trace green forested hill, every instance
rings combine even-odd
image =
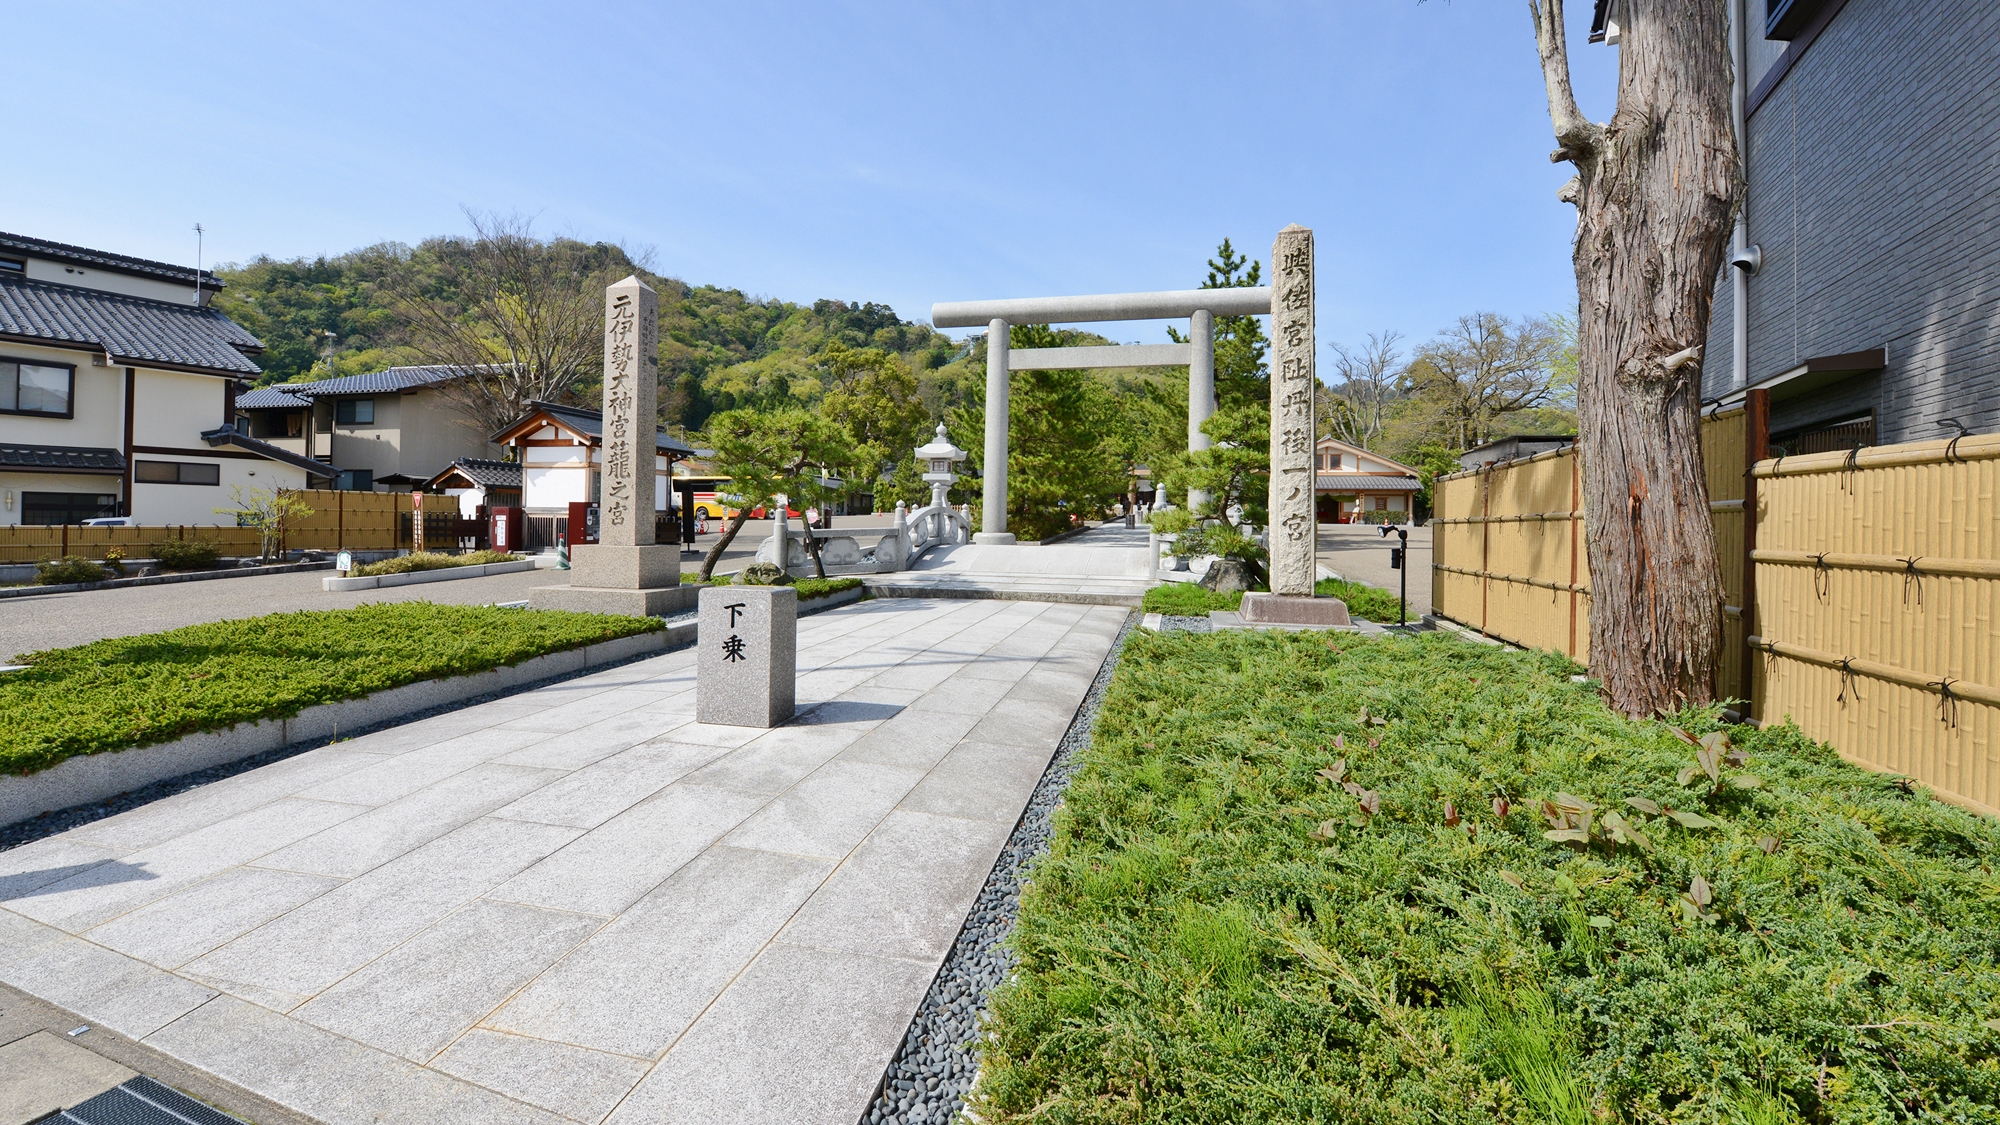
[[[926,326],[902,320],[886,305],[826,299],[803,305],[658,275],[631,261],[621,247],[599,243],[584,250],[595,275],[639,274],[661,296],[662,407],[670,422],[697,429],[716,409],[816,399],[821,378],[808,361],[835,340],[854,348],[878,348],[900,357],[918,375],[921,391],[934,417],[964,404],[964,396],[980,384],[966,382],[967,363],[952,363],[961,346]],[[215,305],[265,341],[263,383],[327,378],[330,334],[332,371],[347,376],[425,360],[411,345],[389,293],[394,287],[421,281],[433,268],[433,239],[415,248],[388,242],[333,257],[284,261],[263,257],[216,271],[229,284]],[[577,389],[586,400],[596,392],[591,384]]]

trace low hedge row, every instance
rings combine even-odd
[[[1143,601],[1143,610],[1174,616],[1205,616],[1212,610],[1235,611],[1241,606],[1241,592],[1222,593],[1212,592],[1194,583],[1167,582],[1148,590]],[[1357,619],[1394,624],[1398,619],[1399,600],[1396,595],[1370,586],[1339,579],[1327,579],[1315,583],[1315,593],[1321,596],[1337,597],[1346,602],[1351,616]]]
[[[26,669],[0,676],[0,772],[22,774],[43,770],[71,756],[132,748],[263,719],[290,717],[313,705],[363,697],[382,690],[431,679],[481,672],[535,657],[664,628],[659,619],[406,602],[364,605],[355,609],[285,613],[206,624],[37,653],[22,658]]]
[[[1376,639],[1318,633],[1140,634],[1132,636],[1056,822],[1051,852],[1033,868],[1013,940],[1020,972],[997,994],[974,1107],[985,1122],[1501,1122],[1531,1125],[2000,1122],[2000,824],[1939,802],[1911,784],[1849,766],[1790,726],[1720,728],[1709,711],[1642,723],[1610,715],[1568,662],[1436,636]]]
[[[349,576],[360,577],[399,574],[518,561],[524,556],[500,551],[480,550],[456,554],[429,552],[416,552],[354,567]]]

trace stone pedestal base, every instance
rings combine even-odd
[[[680,552],[677,545],[617,546],[598,544],[573,547],[571,553],[571,584],[580,587],[644,590],[678,586],[680,579]]]
[[[980,545],[1008,545],[1018,543],[1017,537],[1013,533],[1007,532],[990,533],[986,532],[977,532],[972,535],[972,543]]]
[[[769,728],[790,721],[796,708],[797,593],[789,587],[731,586],[702,589],[699,597],[696,718],[701,723]]]
[[[1247,625],[1272,625],[1317,628],[1337,628],[1351,626],[1352,622],[1345,603],[1338,598],[1282,595],[1260,592],[1251,592],[1244,595],[1239,612],[1242,622]]]
[[[642,616],[660,616],[683,612],[695,607],[701,586],[672,586],[649,589],[638,589],[568,585],[536,588],[530,591],[530,608]]]

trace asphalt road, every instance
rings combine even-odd
[[[425,600],[442,604],[488,604],[526,600],[534,587],[565,584],[563,571],[540,570],[386,589],[332,593],[322,590],[321,581],[330,571],[297,573],[57,594],[0,601],[0,658],[107,638],[156,632],[193,624],[295,610],[348,608],[369,603]],[[730,573],[747,564],[770,533],[770,521],[749,521],[732,543],[717,567],[717,573]],[[716,532],[699,538],[700,553],[684,553],[682,570],[693,573],[720,535]],[[873,522],[864,516],[837,517],[836,523],[854,527]],[[872,546],[872,537],[861,537],[862,547]]]
[[[1394,534],[1383,539],[1378,526],[1343,525],[1321,525],[1319,537],[1319,563],[1351,580],[1397,593],[1402,576],[1390,566],[1390,548],[1398,542]],[[1431,529],[1427,526],[1410,529],[1409,542],[1408,604],[1412,620],[1430,610]]]

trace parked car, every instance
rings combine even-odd
[[[105,527],[139,526],[138,520],[130,517],[102,517],[83,520],[81,526]]]

